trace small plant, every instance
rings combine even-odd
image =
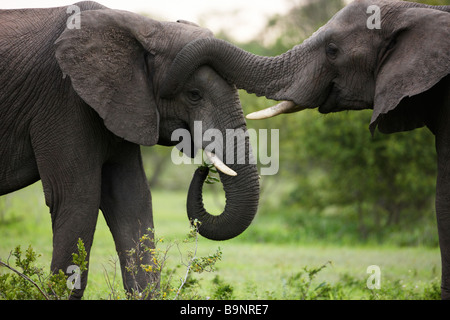
[[[44,272],[43,268],[36,267],[35,262],[40,255],[36,254],[30,245],[24,253],[19,245],[10,254],[6,262],[0,261],[0,266],[5,267],[14,272],[0,275],[0,298],[11,300],[61,300],[68,299],[73,291],[74,286],[68,286],[68,278],[62,270],[54,274]],[[77,277],[81,276],[81,273],[87,270],[86,253],[83,242],[79,238],[78,245],[78,254],[73,254],[73,262],[77,267],[79,271]],[[12,255],[15,259],[14,268],[9,262]]]
[[[233,291],[234,291],[233,287],[229,284],[225,283],[220,277],[216,275],[212,281],[214,285],[215,289],[215,290],[212,296],[212,299],[219,300],[232,300],[233,298]]]
[[[160,238],[155,240],[148,234],[154,234],[152,229],[148,229],[149,233],[142,236],[134,248],[128,251],[128,258],[126,270],[134,276],[144,273],[148,281],[149,285],[145,288],[136,288],[128,296],[129,299],[171,299],[188,298],[192,299],[199,298],[194,291],[199,282],[192,277],[192,273],[211,272],[215,271],[215,265],[221,259],[222,253],[219,247],[215,253],[202,257],[197,257],[198,243],[198,229],[201,223],[196,220],[191,223],[191,229],[187,236],[182,242],[178,241],[174,241],[167,244],[163,250],[159,246],[164,243],[164,239]],[[166,269],[166,262],[169,256],[169,252],[173,247],[177,247],[180,258],[181,264],[174,269]],[[179,285],[175,287],[173,277],[180,266],[184,266],[186,269],[184,276],[179,279]],[[186,244],[193,244],[194,248],[188,251],[185,259],[180,246],[181,243]],[[151,255],[152,264],[143,264],[144,258],[147,254]]]
[[[331,266],[331,261],[328,262],[318,267],[308,268],[310,267],[304,267],[302,271],[294,275],[289,277],[286,282],[286,291],[290,289],[295,292],[286,292],[283,294],[289,299],[297,299],[304,300],[319,299],[324,297],[324,293],[328,291],[330,286],[325,282],[320,283],[318,286],[311,290],[311,288],[313,281],[319,272],[326,268],[330,264]]]
[[[73,253],[72,256],[74,265],[78,266],[81,272],[81,273],[88,270],[88,261],[86,260],[87,256],[87,254],[83,241],[80,239],[78,239],[77,247],[78,253]]]
[[[432,280],[427,282],[421,282],[413,284],[409,283],[406,283],[402,280],[388,281],[384,281],[381,289],[377,290],[369,290],[369,294],[368,299],[373,300],[390,300],[394,299],[399,300],[441,300],[441,295],[440,282],[438,278]]]
[[[216,253],[210,255],[206,257],[197,257],[198,241],[198,229],[201,223],[196,219],[191,222],[191,228],[190,232],[187,237],[184,241],[185,243],[194,242],[194,250],[188,252],[188,263],[184,263],[182,258],[182,263],[186,268],[186,272],[185,277],[180,279],[181,283],[173,300],[177,299],[182,289],[189,277],[191,271],[195,272],[200,273],[204,271],[209,272],[215,271],[215,265],[217,261],[221,260],[222,253],[220,247],[217,249]],[[180,258],[182,255],[179,246],[177,244],[180,254]]]

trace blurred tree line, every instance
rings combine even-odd
[[[246,121],[249,128],[279,129],[279,152],[280,170],[276,176],[261,176],[262,188],[260,216],[267,217],[274,216],[285,221],[287,228],[300,228],[303,224],[318,229],[316,234],[328,234],[335,231],[338,238],[341,229],[352,232],[357,241],[372,239],[383,241],[399,233],[412,235],[401,239],[400,244],[411,245],[416,244],[437,245],[437,231],[435,226],[434,203],[436,171],[436,158],[433,135],[425,127],[408,132],[386,135],[376,132],[373,137],[368,129],[372,111],[366,110],[322,115],[316,110],[307,110],[296,114],[282,115],[268,120]],[[293,0],[291,9],[286,15],[275,15],[268,20],[266,26],[254,40],[247,43],[238,43],[224,31],[216,35],[256,54],[270,56],[281,54],[307,38],[345,5],[344,0]],[[144,150],[147,157],[151,158],[151,166],[146,170],[152,172],[150,179],[152,185],[158,184],[163,172],[176,172],[177,179],[165,179],[166,186],[186,189],[192,175],[187,174],[183,183],[179,181],[181,168],[175,168],[167,159],[170,155],[170,148],[163,148],[157,152]],[[241,91],[240,95],[245,114],[273,105],[276,102]],[[439,5],[450,4],[450,0],[427,0],[418,2]],[[311,221],[317,221],[316,225],[311,225]],[[334,225],[330,229],[330,219]]]

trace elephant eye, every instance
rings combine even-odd
[[[327,56],[331,59],[335,59],[339,50],[337,46],[333,43],[329,43],[326,47],[326,52]]]
[[[200,90],[196,89],[192,89],[187,92],[188,98],[188,99],[193,102],[197,102],[201,100],[202,98],[202,96]]]

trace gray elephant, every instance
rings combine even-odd
[[[196,39],[213,37],[210,31],[186,22],[173,23],[156,21],[130,12],[109,9],[94,2],[80,2],[73,6],[46,9],[0,10],[0,195],[15,191],[41,179],[47,204],[51,212],[53,239],[52,271],[67,270],[80,237],[89,253],[100,208],[112,233],[121,264],[124,285],[127,290],[140,290],[148,285],[148,276],[141,272],[135,277],[126,272],[127,251],[134,248],[139,238],[153,228],[151,196],[143,167],[139,145],[175,145],[180,141],[172,141],[172,131],[182,128],[192,132],[195,121],[201,121],[203,130],[213,128],[225,134],[226,129],[247,130],[236,87],[226,81],[209,66],[198,67],[184,83],[183,88],[169,99],[160,97],[162,80],[176,55],[185,45]],[[241,233],[248,227],[257,211],[259,195],[259,176],[246,140],[231,151],[246,159],[236,159],[227,166],[213,153],[208,153],[217,168],[232,175],[219,172],[227,200],[223,214],[211,217],[202,204],[202,187],[209,169],[199,168],[192,179],[187,201],[188,217],[200,219],[201,225],[199,232],[206,237],[217,240],[229,239]],[[81,279],[81,288],[73,292],[72,298],[81,298],[87,282],[87,272]],[[198,149],[205,148],[206,142],[190,141]],[[141,263],[151,264],[152,258],[148,252]],[[159,282],[156,274],[150,281]],[[152,240],[146,245],[154,246]]]
[[[450,115],[450,6],[432,6],[410,2],[379,0],[363,0],[353,2],[340,11],[326,24],[300,45],[277,57],[263,57],[253,55],[225,42],[212,39],[199,40],[185,47],[176,59],[190,59],[200,64],[213,62],[213,67],[240,88],[276,100],[287,100],[271,108],[249,115],[250,119],[266,118],[281,113],[295,112],[307,108],[317,108],[322,114],[347,110],[374,109],[370,127],[372,134],[377,127],[382,133],[391,133],[426,126],[435,134],[438,159],[438,169],[436,203],[437,219],[442,262],[442,298],[450,300]],[[183,82],[173,76],[165,84],[166,93],[177,91]]]

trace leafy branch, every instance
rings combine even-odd
[[[208,175],[204,182],[207,184],[213,184],[220,181],[221,180],[213,175],[211,174],[216,174],[218,173],[214,165],[206,163],[203,159],[203,163],[199,167],[207,168],[208,170]]]
[[[4,267],[14,272],[15,274],[6,273],[0,276],[0,295],[6,299],[42,299],[49,300],[68,299],[72,293],[74,286],[69,286],[70,282],[67,275],[60,269],[58,273],[47,275],[42,268],[35,267],[34,264],[39,256],[33,250],[30,245],[25,252],[24,257],[20,246],[17,246],[10,254],[6,262],[0,260],[0,267]],[[76,277],[80,277],[82,272],[87,271],[86,251],[80,238],[77,245],[78,249],[78,254],[73,254],[73,264],[79,268],[79,272]],[[15,267],[11,266],[9,262],[11,255],[15,257]],[[19,267],[23,271],[18,271]]]
[[[191,230],[185,242],[187,242],[193,239],[194,243],[194,250],[188,254],[189,260],[187,264],[182,261],[182,264],[186,266],[186,270],[184,278],[180,278],[180,285],[173,300],[177,299],[182,289],[187,282],[191,271],[199,273],[206,271],[212,272],[216,269],[214,269],[215,263],[221,259],[222,252],[219,247],[215,254],[212,254],[206,257],[197,257],[198,243],[198,237],[199,235],[198,230],[201,223],[196,218],[192,223]],[[181,259],[182,255],[180,249],[177,244]]]
[[[33,286],[37,288],[37,289],[40,293],[45,299],[45,300],[49,300],[49,298],[36,282],[24,274],[20,272],[16,269],[12,267],[8,264],[0,260],[0,266],[6,267],[7,268],[14,272],[21,277],[32,284]]]

